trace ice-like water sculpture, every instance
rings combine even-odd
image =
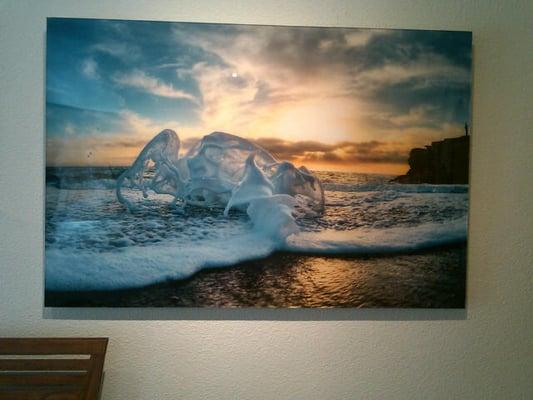
[[[266,208],[268,201],[276,203],[283,212],[296,207],[312,212],[322,212],[324,205],[324,193],[319,179],[304,167],[297,168],[288,161],[279,161],[266,150],[244,138],[221,132],[215,132],[205,136],[190,149],[183,157],[179,157],[180,142],[178,136],[174,131],[166,129],[153,138],[141,152],[130,168],[117,179],[117,199],[131,210],[135,208],[135,204],[124,196],[123,189],[127,187],[141,190],[145,198],[150,190],[156,193],[173,195],[175,201],[198,206],[223,208],[226,216],[232,208],[248,209],[248,214],[260,215],[257,209],[261,204]]]
[[[123,196],[122,189],[126,181],[129,181],[130,186],[142,190],[144,198],[148,197],[148,190],[152,190],[157,193],[164,194],[169,194],[176,197],[184,183],[177,168],[179,160],[178,157],[180,146],[180,142],[176,133],[170,129],[166,129],[161,132],[148,143],[141,152],[130,168],[121,174],[117,180],[116,191],[118,200],[131,210],[135,207],[128,199]],[[150,179],[147,180],[147,176],[148,168],[153,164],[155,172]]]

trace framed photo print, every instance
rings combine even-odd
[[[472,44],[470,32],[247,25],[59,18],[48,18],[46,48],[46,138],[45,305],[57,307],[335,307],[394,307],[463,308],[465,303]]]

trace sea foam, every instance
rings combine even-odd
[[[145,247],[129,247],[114,251],[98,252],[83,250],[48,249],[46,253],[46,290],[104,290],[137,287],[169,280],[184,279],[204,268],[212,268],[232,265],[250,259],[265,257],[275,251],[275,243],[260,235],[251,233],[228,239],[209,240],[193,243],[186,247],[173,245],[172,241],[164,244]]]
[[[466,241],[467,233],[465,217],[444,223],[437,223],[433,222],[412,226],[384,228],[370,228],[366,227],[357,229],[341,231],[329,230],[324,230],[317,232],[302,232],[289,236],[284,249],[289,251],[313,254],[358,254],[371,255],[393,253],[410,252],[459,243]]]
[[[381,255],[389,253],[407,253],[466,241],[466,219],[463,218],[445,223],[427,223],[416,226],[398,227],[383,229],[362,228],[348,231],[290,232],[291,224],[283,205],[274,212],[275,218],[264,213],[260,216],[253,216],[263,225],[256,225],[247,232],[225,237],[193,241],[186,246],[181,243],[168,241],[163,244],[144,247],[131,246],[111,251],[96,252],[91,250],[57,249],[48,249],[46,253],[46,290],[104,290],[137,287],[169,280],[178,280],[188,278],[202,269],[231,266],[244,261],[266,257],[277,251],[283,251],[319,255],[331,254],[340,255]],[[264,205],[256,204],[259,210],[265,210]],[[278,230],[280,226],[290,230],[282,232]]]

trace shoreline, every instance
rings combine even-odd
[[[297,307],[306,308],[358,307],[445,308],[464,308],[466,269],[466,242],[408,253],[397,253],[366,255],[316,255],[300,253],[276,252],[265,258],[246,261],[228,267],[204,269],[185,279],[167,281],[140,287],[111,290],[69,291],[45,291],[45,307],[221,307],[238,308],[242,307],[275,308]]]

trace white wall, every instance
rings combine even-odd
[[[533,124],[532,115],[533,59],[532,1],[321,1],[34,1],[0,0],[0,336],[44,336],[91,335],[111,337],[103,399],[447,399],[533,399],[532,342],[533,178]],[[51,311],[43,314],[43,250],[44,36],[46,16],[339,26],[472,30],[474,35],[474,83],[470,230],[467,310],[327,310],[105,310]]]

